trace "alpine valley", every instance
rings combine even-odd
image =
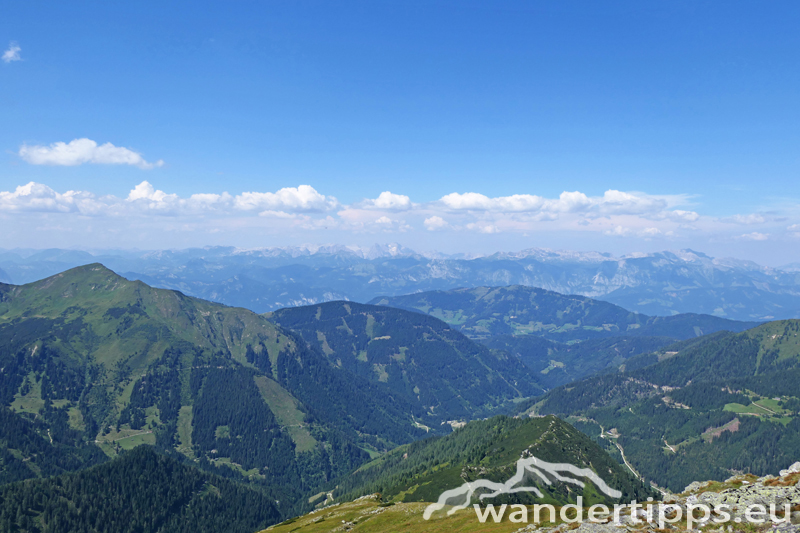
[[[389,295],[359,289],[360,304],[331,292],[301,306],[250,305],[263,286],[240,278],[235,291],[222,294],[208,287],[207,300],[146,284],[140,275],[120,275],[93,261],[23,285],[0,284],[0,530],[12,532],[253,532],[269,527],[277,531],[516,531],[515,523],[482,524],[470,509],[423,520],[422,511],[445,493],[476,482],[510,484],[524,459],[555,468],[524,477],[529,490],[476,495],[499,504],[572,506],[581,494],[586,505],[670,497],[694,481],[756,478],[791,466],[800,454],[800,320],[745,321],[694,312],[650,316],[586,296],[566,295],[540,286],[496,284]],[[378,263],[411,269],[423,259],[414,254],[351,258],[341,251],[324,255],[318,251],[293,264],[288,255],[272,254],[293,274],[332,281],[346,269],[379,278]],[[53,251],[36,259],[5,256],[4,275],[15,278],[86,257]],[[208,254],[254,273],[251,253],[197,250],[193,265],[208,269]],[[161,286],[179,267],[182,257],[150,279]],[[126,256],[129,265],[143,266],[143,257]],[[255,310],[226,305],[237,299]],[[618,491],[612,497],[596,479]],[[453,268],[468,260],[446,259]],[[491,259],[507,266],[510,258]]]

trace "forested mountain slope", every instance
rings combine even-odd
[[[425,434],[414,423],[414,418],[425,420],[426,412],[396,395],[383,383],[373,383],[331,365],[325,357],[288,332],[250,311],[222,306],[123,279],[99,264],[78,268],[26,286],[0,285],[0,404],[36,423],[26,429],[59,445],[59,438],[74,448],[95,440],[108,454],[146,442],[175,449],[204,464],[225,466],[259,484],[288,484],[299,492],[320,485],[350,470],[368,457],[365,448],[386,449]],[[38,441],[32,437],[31,454],[18,457],[23,463],[6,463],[2,468],[8,480],[54,474],[38,467]],[[77,467],[93,461],[91,457],[65,464]],[[6,444],[7,453],[22,453],[17,444]]]
[[[333,497],[347,501],[366,494],[380,493],[387,502],[435,502],[444,491],[460,487],[463,483],[484,479],[502,483],[516,475],[518,460],[533,457],[551,463],[571,464],[578,468],[589,468],[611,487],[621,492],[620,501],[629,501],[634,498],[644,500],[653,493],[586,436],[567,423],[553,416],[520,419],[502,416],[480,421],[471,422],[447,436],[429,439],[402,446],[362,467],[340,483]],[[553,479],[547,484],[542,478],[525,478],[524,486],[536,487],[542,494],[541,498],[529,490],[482,500],[482,504],[514,501],[524,503],[538,502],[564,504],[575,501],[576,486]],[[616,501],[587,482],[582,494],[587,504]],[[475,494],[476,503],[481,490]],[[548,471],[540,467],[543,475]]]
[[[554,389],[532,408],[532,412],[556,414],[570,419],[579,428],[594,436],[604,435],[603,443],[619,445],[635,468],[645,477],[673,490],[679,490],[695,479],[726,479],[734,470],[762,475],[780,470],[797,461],[800,442],[800,320],[771,322],[741,333],[722,332],[681,343],[657,352],[631,358],[623,366],[627,371],[594,377]]]
[[[721,330],[742,331],[758,324],[751,322],[738,322],[708,315],[682,314],[666,317],[653,317],[628,311],[616,305],[581,296],[561,294],[543,289],[518,285],[503,287],[481,287],[417,293],[401,296],[375,298],[369,303],[419,311],[441,319],[471,338],[484,338],[499,335],[535,335],[562,342],[616,336],[658,336],[685,339]]]
[[[492,349],[504,351],[517,357],[536,374],[536,381],[548,389],[582,379],[598,373],[615,369],[637,355],[650,353],[667,346],[674,344],[675,340],[668,337],[610,337],[567,344],[554,341],[534,335],[499,335],[482,339],[478,341]]]
[[[493,352],[452,329],[438,319],[415,312],[381,306],[375,306],[345,302],[331,302],[317,305],[283,309],[267,315],[270,320],[301,335],[303,339],[328,357],[333,364],[372,381],[386,383],[392,390],[444,420],[470,418],[482,413],[491,411],[507,401],[540,394],[543,390],[536,385],[537,376],[516,358],[503,352]]]
[[[158,454],[149,446],[141,446],[105,464],[75,473],[70,473],[51,478],[25,481],[0,488],[0,530],[4,532],[33,533],[81,533],[89,531],[99,533],[183,532],[230,533],[249,533],[281,520],[275,504],[276,495],[239,484],[227,479],[201,472],[174,459]]]

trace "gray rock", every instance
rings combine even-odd
[[[800,462],[795,462],[797,463],[792,464],[788,469],[780,471],[780,476],[783,477],[791,474],[800,472]]]

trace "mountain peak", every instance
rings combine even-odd
[[[100,263],[93,263],[85,265],[79,266],[41,280],[25,285],[27,287],[48,288],[64,284],[79,284],[84,285],[91,284],[95,288],[110,288],[119,286],[122,283],[132,283]]]

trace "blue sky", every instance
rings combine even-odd
[[[544,247],[629,253],[685,247],[777,265],[800,260],[800,191],[797,184],[800,167],[800,32],[796,31],[800,6],[792,2],[293,2],[135,2],[7,3],[0,21],[0,118],[0,223],[11,230],[0,235],[0,247],[179,247],[221,243],[248,247],[316,243],[366,244],[396,241],[416,249],[484,252]]]

